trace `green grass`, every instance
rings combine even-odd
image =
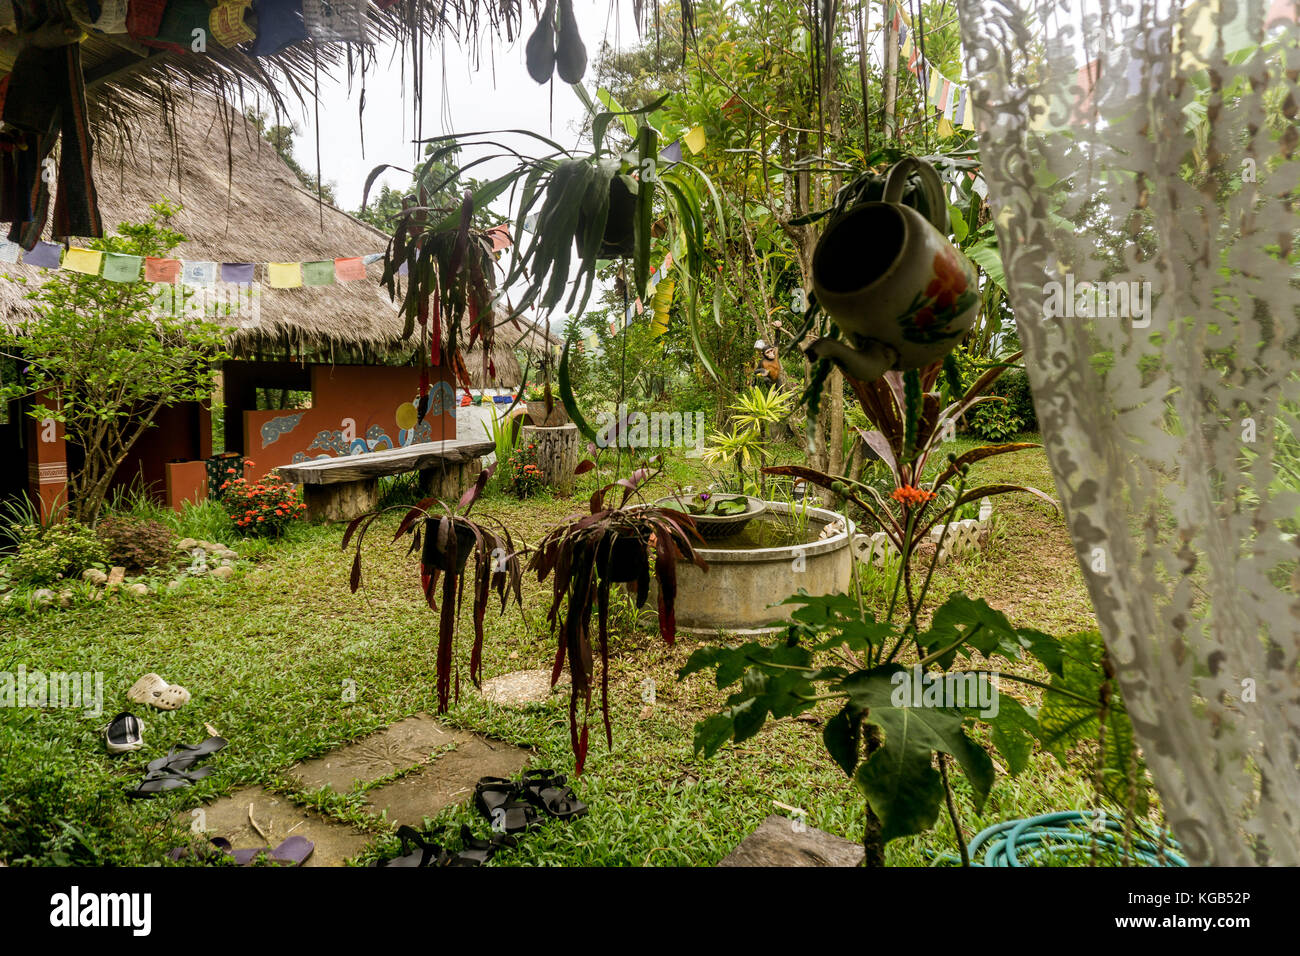
[[[103,671],[106,714],[93,720],[68,711],[10,710],[0,716],[0,854],[18,863],[25,852],[42,862],[152,863],[183,839],[184,810],[255,782],[380,837],[381,827],[361,809],[359,797],[303,791],[282,772],[298,760],[316,756],[416,712],[433,712],[436,619],[423,604],[406,547],[387,545],[398,518],[390,516],[366,539],[364,588],[355,596],[347,591],[349,557],[339,550],[341,527],[299,526],[279,542],[261,544],[229,585],[196,583],[143,601],[118,600],[5,618],[0,669]],[[593,711],[591,755],[576,788],[593,811],[584,821],[549,824],[497,859],[498,864],[713,865],[781,803],[805,810],[808,824],[858,840],[864,801],[825,754],[820,734],[829,710],[814,712],[811,720],[772,723],[757,737],[703,761],[692,755],[692,725],[719,709],[724,696],[701,675],[679,683],[675,673],[701,641],[685,636],[669,648],[654,634],[628,626],[613,638],[610,697],[615,742],[608,748]],[[956,587],[987,600],[1019,622],[1049,631],[1093,626],[1090,606],[1060,517],[1026,495],[997,499],[999,531],[984,554],[938,570],[931,592],[936,601]],[[565,694],[524,712],[488,705],[468,689],[465,653],[461,654],[462,694],[445,721],[534,749],[533,765],[572,770]],[[959,776],[957,786],[967,836],[996,820],[1095,804],[1084,770],[1067,770],[1041,754],[1018,779],[1001,775],[982,814],[976,817]],[[551,591],[526,577],[524,610],[489,611],[485,676],[551,665],[554,645],[544,618]],[[138,767],[177,741],[202,740],[206,720],[231,741],[207,782],[164,799],[127,805],[118,793],[138,778]],[[187,686],[195,698],[178,712],[145,714],[147,751],[122,757],[105,755],[100,734],[132,682],[147,670]],[[571,500],[542,495],[522,502],[490,488],[477,510],[496,516],[531,543],[553,522],[583,509],[598,479],[589,473]],[[976,466],[983,481],[1010,477],[1052,491],[1045,457],[1035,450]],[[946,815],[932,832],[888,846],[890,864],[922,864],[955,848]],[[708,483],[696,462],[675,458],[646,497],[667,493],[673,483]],[[216,519],[195,509],[174,518],[177,532],[212,538]],[[482,835],[487,825],[465,806],[444,810],[438,822],[467,823]],[[640,693],[647,677],[655,682],[657,702],[647,713]],[[62,789],[41,790],[43,760]],[[355,682],[356,701],[344,700],[344,681]],[[466,652],[471,631],[466,618],[460,651]],[[396,849],[391,837],[376,848]]]

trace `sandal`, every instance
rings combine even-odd
[[[522,832],[536,825],[539,820],[536,809],[524,800],[521,784],[501,777],[484,777],[477,784],[475,790],[475,806],[491,824],[494,832],[512,834]]]
[[[188,787],[206,777],[212,772],[213,768],[207,767],[191,772],[180,772],[158,771],[148,773],[140,783],[125,792],[129,798],[152,798],[164,792]]]
[[[105,742],[108,753],[117,754],[138,750],[144,747],[142,722],[132,714],[124,712],[115,716],[105,731]]]
[[[396,831],[401,843],[401,850],[403,855],[374,863],[373,867],[425,867],[446,865],[450,856],[443,847],[426,839],[426,835],[409,826],[403,825]]]
[[[461,832],[462,850],[450,858],[447,865],[455,867],[475,867],[485,865],[501,847],[512,848],[517,846],[516,838],[499,832],[486,840],[476,838],[467,826],[462,825]]]
[[[213,736],[198,745],[178,744],[170,749],[166,756],[157,758],[146,765],[146,769],[151,772],[164,771],[183,772],[205,757],[216,753],[227,747],[227,742],[224,738]]]
[[[128,699],[141,704],[148,704],[162,710],[174,710],[191,700],[189,691],[178,685],[170,685],[158,675],[154,673],[147,673],[138,680],[127,692]]]
[[[587,815],[589,809],[586,804],[579,800],[572,788],[568,786],[566,777],[549,770],[525,771],[525,790],[530,801],[553,818],[564,820],[574,820]]]

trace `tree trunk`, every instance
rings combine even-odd
[[[575,424],[570,423],[559,427],[542,427],[531,425],[524,425],[521,432],[521,443],[526,446],[531,443],[536,444],[537,463],[543,474],[545,483],[557,496],[568,497],[573,493],[575,480],[574,471],[579,461],[580,443],[580,434]]]

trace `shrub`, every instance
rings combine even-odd
[[[166,526],[154,520],[123,515],[111,515],[101,521],[97,529],[98,535],[106,550],[110,564],[122,566],[134,573],[168,565],[177,557],[173,534]]]
[[[253,482],[241,477],[230,479],[222,484],[222,502],[235,526],[245,533],[259,535],[280,535],[289,522],[303,517],[307,505],[300,501],[296,487],[277,475],[271,475]]]
[[[1006,371],[990,388],[989,394],[1007,398],[1009,412],[1021,422],[1020,431],[1038,431],[1037,416],[1027,375],[1023,369],[1015,368]]]
[[[93,530],[76,521],[67,520],[45,527],[31,525],[18,528],[16,533],[17,551],[8,568],[10,578],[15,585],[37,587],[48,586],[60,578],[78,575],[87,568],[105,564],[108,559],[107,550]]]
[[[508,470],[514,492],[519,498],[526,498],[538,491],[544,485],[544,476],[537,464],[536,445],[531,442],[526,444],[520,444],[511,454],[508,460]]]
[[[976,407],[969,416],[971,430],[985,441],[1006,442],[1023,430],[1024,422],[1014,414],[1009,404],[1004,402],[986,402]]]

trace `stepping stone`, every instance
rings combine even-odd
[[[290,836],[301,836],[315,843],[314,851],[303,866],[310,867],[342,866],[348,858],[358,855],[374,839],[342,824],[324,819],[296,806],[285,797],[272,794],[259,787],[251,787],[215,801],[202,808],[202,817],[195,817],[196,811],[191,811],[191,818],[201,820],[208,836],[222,836],[229,840],[236,850],[269,846],[273,849]],[[249,806],[251,802],[254,821],[267,834],[264,839],[249,822]]]
[[[550,678],[551,670],[544,668],[512,672],[483,682],[480,692],[483,698],[490,703],[514,707],[522,707],[532,704],[543,702],[551,695]]]
[[[297,764],[287,772],[309,790],[329,786],[338,793],[352,792],[357,781],[369,782],[429,761],[434,754],[450,746],[460,746],[476,739],[472,733],[443,726],[426,714],[418,714],[398,722],[381,731],[320,757]]]
[[[453,750],[442,753],[418,772],[373,790],[367,794],[366,802],[376,814],[386,811],[388,820],[396,824],[406,824],[418,827],[425,816],[432,817],[446,806],[472,799],[475,783],[484,776],[517,777],[528,759],[528,752],[513,745],[466,733]]]
[[[798,821],[779,815],[770,815],[726,857],[718,863],[718,867],[800,867],[819,866],[852,867],[861,865],[866,853],[861,845],[815,828],[797,825]]]

